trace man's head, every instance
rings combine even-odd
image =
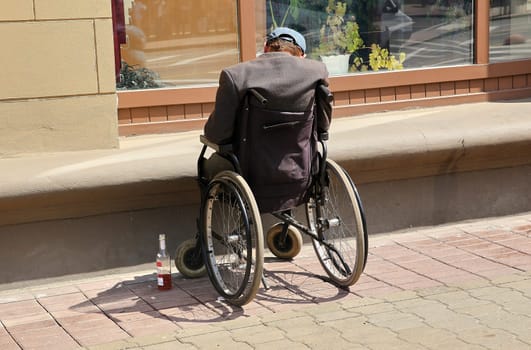
[[[304,36],[298,32],[289,28],[285,27],[278,27],[267,35],[264,50],[264,52],[280,51],[284,51],[288,52],[294,56],[298,56],[303,57],[305,53],[306,49],[306,42]]]

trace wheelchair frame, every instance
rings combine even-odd
[[[200,214],[197,223],[198,230],[195,241],[189,240],[180,245],[177,250],[175,262],[179,270],[187,277],[198,277],[207,273],[214,287],[225,300],[232,304],[241,306],[250,302],[255,297],[261,281],[267,290],[267,282],[263,274],[263,235],[260,216],[254,197],[241,173],[240,162],[232,150],[232,145],[219,145],[211,142],[201,134],[200,141],[204,143],[197,162],[198,178],[201,196]],[[327,134],[319,135],[320,148],[318,173],[313,176],[310,191],[309,200],[306,204],[308,226],[296,219],[289,210],[269,213],[281,221],[282,229],[278,239],[271,242],[284,242],[297,237],[300,233],[294,234],[297,230],[310,237],[317,255],[331,282],[341,287],[348,287],[358,280],[365,267],[368,251],[368,238],[365,217],[359,194],[352,180],[344,169],[327,158]],[[234,171],[224,171],[209,180],[204,176],[205,153],[209,147],[232,164]],[[226,233],[215,232],[212,221],[228,219],[216,213],[216,206],[238,209],[239,226]],[[341,187],[341,191],[334,189],[338,194],[343,192],[347,199],[342,205],[330,204],[331,189],[332,185]],[[348,237],[337,237],[329,236],[329,232],[339,231],[347,220],[353,220]],[[350,209],[346,218],[337,216],[341,206],[346,206]],[[327,205],[332,206],[333,217],[328,217]],[[250,91],[258,99],[263,98],[255,90]],[[355,248],[350,249],[352,244],[349,240],[355,240]],[[218,260],[218,256],[222,256],[223,260]]]

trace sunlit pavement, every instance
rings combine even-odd
[[[242,308],[233,307],[220,300],[207,278],[185,279],[178,273],[174,274],[172,291],[157,291],[152,266],[142,266],[135,270],[98,276],[82,276],[13,288],[3,285],[0,294],[0,349],[139,349],[283,349],[488,349],[530,349],[531,343],[531,212],[518,215],[478,220],[370,236],[370,246],[367,266],[360,280],[347,291],[328,283],[311,246],[305,246],[301,254],[291,261],[279,261],[268,253],[265,262],[266,276],[270,290],[261,288],[255,300]]]

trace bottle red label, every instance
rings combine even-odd
[[[172,285],[171,276],[170,274],[163,274],[157,276],[157,281],[158,289],[161,290],[167,290],[171,289]]]

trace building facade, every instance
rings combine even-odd
[[[346,0],[342,2],[325,0],[252,0],[196,1],[193,6],[187,1],[134,0],[124,3],[126,24],[144,33],[141,65],[158,74],[159,88],[139,91],[119,91],[119,127],[121,135],[182,130],[200,127],[213,108],[218,72],[225,66],[259,56],[266,32],[274,26],[290,25],[302,32],[308,41],[310,59],[320,59],[323,54],[323,42],[333,40],[328,22],[340,13],[343,29],[349,21],[356,23],[366,51],[373,43],[387,49],[390,56],[400,63],[390,69],[356,68],[354,58],[363,56],[363,48],[350,53],[350,66],[347,72],[331,72],[331,86],[335,96],[335,117],[348,116],[377,111],[523,97],[531,96],[531,0],[393,0]],[[121,47],[126,59],[130,54],[134,40]],[[334,49],[326,46],[324,54],[334,54]]]
[[[117,101],[114,71],[113,24],[110,0],[3,0],[0,13],[1,73],[3,83],[0,89],[0,157],[23,153],[49,151],[63,151],[118,147],[117,116]]]
[[[118,136],[180,131],[201,128],[213,108],[219,71],[224,67],[255,58],[261,51],[265,34],[274,26],[290,26],[304,34],[308,43],[307,58],[324,60],[326,56],[343,57],[344,67],[330,67],[335,117],[348,116],[377,111],[527,97],[531,96],[531,0],[195,0],[21,0],[4,0],[0,20],[0,34],[4,54],[0,57],[7,83],[0,88],[0,155],[17,153],[118,147]]]

